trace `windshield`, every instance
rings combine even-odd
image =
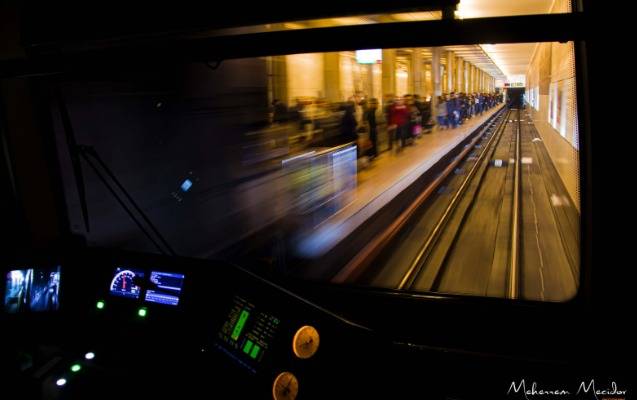
[[[58,100],[52,107],[71,229],[87,238],[90,245],[205,258],[226,259],[269,277],[286,277],[402,290],[555,301],[571,299],[577,291],[579,276],[579,153],[573,42],[473,45],[299,54],[191,64],[62,83]]]

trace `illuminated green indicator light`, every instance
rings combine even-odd
[[[147,316],[147,308],[143,307],[139,309],[137,313],[139,317],[144,318]]]
[[[251,340],[247,340],[243,348],[244,353],[249,354],[253,346],[253,342]]]
[[[260,350],[260,346],[258,344],[254,344],[254,347],[253,347],[251,352],[250,355],[251,358],[256,359],[258,355]]]
[[[237,322],[233,330],[233,332],[231,336],[231,339],[236,341],[239,337],[242,331],[249,316],[249,312],[245,310],[242,310]]]
[[[73,364],[70,368],[72,372],[77,372],[81,370],[81,365],[76,363],[77,364]]]
[[[105,302],[101,300],[98,300],[96,304],[96,308],[102,310],[100,309],[104,309],[105,305]]]

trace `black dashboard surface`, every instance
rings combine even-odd
[[[388,395],[392,398],[418,393],[430,398],[473,398],[476,390],[501,391],[506,389],[506,379],[526,373],[548,374],[565,366],[559,363],[501,357],[473,352],[454,351],[404,339],[403,332],[416,323],[425,323],[431,332],[443,330],[430,315],[412,313],[411,319],[397,319],[386,325],[381,317],[370,327],[345,318],[250,272],[221,262],[108,251],[92,249],[79,252],[70,257],[32,257],[27,260],[5,260],[5,307],[2,317],[9,346],[3,347],[3,362],[8,371],[6,387],[24,398],[69,399],[101,398],[122,399],[164,398],[219,398],[288,398],[297,391],[299,398],[335,398]],[[47,291],[57,290],[56,305],[43,310],[16,307],[8,293],[30,286],[21,296],[33,300],[37,290],[19,279],[44,271],[42,288]],[[361,315],[397,313],[377,300],[357,306]],[[326,293],[323,303],[337,310],[339,297]],[[480,334],[480,326],[458,333],[459,337],[470,338]],[[492,374],[498,379],[482,380],[485,374]]]
[[[296,377],[300,398],[329,396],[352,385],[350,380],[362,372],[361,367],[379,355],[379,341],[370,330],[340,317],[242,269],[222,263],[141,255],[93,251],[72,260],[55,259],[8,263],[5,291],[7,297],[17,272],[45,270],[44,265],[58,265],[59,303],[56,310],[5,309],[3,319],[14,327],[8,334],[18,345],[6,360],[14,360],[18,379],[33,389],[33,397],[58,398],[139,398],[193,395],[204,393],[233,393],[240,398],[250,397],[265,398],[272,397],[273,384],[278,375],[288,372]],[[309,327],[314,328],[306,341],[315,341],[318,345],[311,356],[295,354],[293,343],[300,330],[307,335]],[[14,281],[12,286],[27,285]],[[78,371],[73,370],[75,364],[81,365]]]

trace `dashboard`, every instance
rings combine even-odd
[[[513,348],[495,334],[513,335],[519,328],[500,316],[513,312],[550,319],[544,308],[506,304],[503,312],[491,303],[475,301],[456,305],[448,299],[438,298],[431,301],[395,292],[366,292],[346,287],[296,286],[290,282],[274,283],[246,270],[224,262],[94,249],[81,249],[64,253],[0,260],[5,276],[2,285],[3,303],[0,318],[5,334],[5,345],[0,347],[4,388],[22,398],[45,399],[79,399],[206,398],[299,399],[359,397],[409,397],[419,393],[424,398],[475,398],[477,387],[481,393],[499,393],[520,376],[546,377],[577,369],[562,359],[540,359],[519,353],[525,351],[539,353],[536,348],[548,348],[545,340],[521,341]],[[522,318],[523,336],[538,335]]]
[[[344,391],[354,377],[369,378],[360,367],[379,354],[379,342],[371,330],[345,319],[245,270],[224,263],[134,254],[90,251],[70,259],[36,260],[26,264],[7,262],[2,318],[15,327],[9,335],[19,345],[9,359],[19,360],[26,355],[31,365],[16,368],[20,379],[34,389],[33,398],[93,398],[98,394],[105,398],[132,399],[173,396],[197,396],[201,393],[231,393],[240,398],[324,398]]]

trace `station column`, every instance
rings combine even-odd
[[[413,87],[413,94],[423,95],[422,70],[423,70],[422,65],[423,65],[422,50],[421,48],[414,48],[412,54],[412,63],[411,68]]]
[[[466,70],[467,82],[467,93],[471,93],[472,91],[472,73],[473,69],[472,68],[472,64],[468,63],[467,66]]]
[[[277,99],[286,103],[288,102],[287,73],[287,65],[285,56],[271,56],[271,62],[270,77],[272,92],[272,99]]]
[[[462,58],[458,57],[456,60],[456,67],[457,73],[456,84],[456,88],[458,92],[465,92],[464,83],[464,62]]]
[[[470,92],[469,91],[468,82],[469,78],[468,73],[469,63],[465,61],[464,63],[463,61],[463,68],[462,72],[463,76],[463,91],[466,93]]]
[[[454,68],[455,64],[454,59],[454,53],[451,51],[447,51],[447,62],[446,66],[447,74],[447,91],[450,92],[454,91],[454,83],[455,79]]]
[[[382,49],[382,90],[383,96],[390,94],[395,94],[396,88],[395,76],[396,72],[396,49]],[[384,105],[384,99],[382,99],[383,103]]]
[[[331,103],[341,101],[343,100],[340,85],[341,81],[340,76],[340,52],[328,52],[324,54],[324,73],[325,97],[327,101]]]
[[[476,65],[475,70],[475,89],[474,91],[478,92],[480,89],[480,79],[481,71]]]
[[[478,76],[480,76],[480,79],[477,81],[481,84],[480,85],[478,88],[478,92],[481,92],[482,94],[484,87],[484,71],[480,69],[478,71]]]
[[[482,92],[482,71],[479,67],[478,70],[478,92]]]
[[[432,116],[434,119],[437,115],[437,106],[438,96],[442,95],[441,78],[440,57],[441,51],[441,47],[432,47],[432,61],[431,65],[432,69],[431,73],[433,92],[431,104],[432,110]]]
[[[432,71],[431,60],[428,60],[428,62],[424,64],[424,75],[423,82],[425,89],[424,88],[424,93],[433,97],[434,90],[433,87]]]

